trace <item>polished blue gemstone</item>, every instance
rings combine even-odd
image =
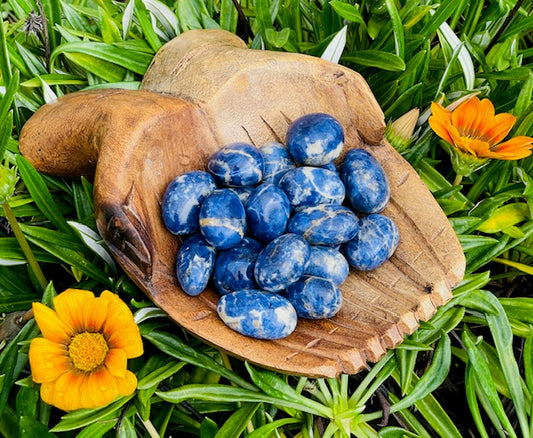
[[[272,241],[262,250],[257,259],[254,271],[256,280],[260,288],[270,292],[278,292],[284,289],[289,285],[298,280],[303,273],[309,257],[310,250],[309,245],[303,237],[295,234],[283,234]]]
[[[200,210],[199,219],[201,233],[207,242],[218,249],[226,249],[235,245],[241,241],[244,236],[246,228],[246,217],[244,207],[237,194],[229,189],[217,189],[205,198]]]
[[[216,256],[215,249],[204,240],[202,236],[198,233],[193,235],[184,241],[178,251],[176,262],[176,276],[181,287],[188,295],[195,296],[202,292],[207,285],[215,263]]]
[[[354,209],[358,212],[368,214],[381,212],[390,200],[390,188],[388,180],[384,170],[380,163],[368,152],[363,149],[352,149],[346,153],[340,169],[341,177],[346,187],[347,196]]]
[[[287,232],[302,235],[311,245],[318,245],[335,246],[346,242],[352,239],[357,231],[358,227],[358,218],[351,210],[343,206],[335,204],[323,204],[313,207],[309,207],[302,210],[295,214],[289,221],[287,228]]]
[[[230,190],[237,194],[243,205],[247,205],[246,204],[250,196],[255,189],[255,187],[253,186],[244,186],[242,187],[229,187]]]
[[[276,142],[269,142],[260,147],[260,151],[263,157],[264,163],[263,182],[268,183],[277,184],[284,173],[296,167],[286,147],[280,143]]]
[[[305,276],[288,287],[282,295],[288,299],[295,309],[299,317],[311,319],[316,319],[331,318],[340,310],[342,303],[342,294],[339,288],[331,281],[323,278],[311,276]]]
[[[248,230],[251,236],[263,242],[269,242],[284,233],[290,214],[290,205],[286,195],[281,189],[272,184],[261,184],[251,195],[245,207],[246,214],[247,218]]]
[[[299,164],[315,166],[321,166],[331,162],[341,155],[344,145],[344,131],[342,126],[339,121],[330,115],[322,113],[312,113],[303,116],[297,119],[289,126],[286,137],[286,141],[288,149],[294,161]]]
[[[393,220],[380,214],[372,214],[363,218],[359,222],[359,229],[354,238],[344,246],[344,251],[350,265],[362,271],[367,271],[375,269],[381,265],[391,257],[398,245],[399,241],[399,232],[397,227]]]
[[[334,284],[339,285],[344,282],[349,273],[349,265],[346,259],[337,248],[326,246],[311,245],[309,261],[303,275],[308,275],[325,278],[331,280]]]
[[[213,279],[215,287],[220,294],[225,294],[241,290],[258,288],[254,275],[254,268],[257,257],[263,246],[261,243],[249,237],[244,237],[238,244],[231,248],[219,251],[215,264],[213,272]]]
[[[279,295],[257,290],[243,290],[224,295],[220,298],[217,307],[217,312],[222,321],[230,328],[246,336],[255,338],[268,340],[284,338],[293,332],[297,324],[297,315],[295,309],[287,299]]]
[[[206,196],[216,189],[216,184],[213,178],[209,173],[202,171],[191,171],[178,176],[169,183],[164,193],[161,206],[163,220],[165,225],[170,232],[178,235],[191,234],[198,231],[199,223],[199,214],[201,205]]]
[[[234,187],[251,186],[255,185],[261,181],[263,172],[264,164],[260,150],[253,145],[246,143],[233,143],[224,147],[212,155],[208,161],[207,168],[219,185]]]
[[[315,206],[321,204],[342,204],[345,197],[345,188],[343,182],[337,174],[327,169],[318,167],[302,166],[289,171],[281,178],[278,185],[286,193],[292,208],[296,211],[306,207]]]

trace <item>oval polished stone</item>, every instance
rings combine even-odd
[[[351,210],[343,206],[335,204],[323,204],[313,207],[309,207],[298,212],[290,219],[287,228],[287,232],[298,234],[304,237],[310,244],[315,245],[335,246],[346,242],[352,239],[357,231],[358,227],[358,218]]]
[[[289,170],[295,168],[295,164],[290,155],[287,148],[282,144],[277,142],[269,142],[259,148],[262,155],[264,163],[263,182],[266,183],[278,184],[281,177]]]
[[[289,286],[283,294],[291,303],[295,309],[299,317],[311,319],[316,319],[331,318],[340,310],[342,303],[342,294],[339,288],[331,281],[323,278],[311,276],[303,276],[300,280]]]
[[[256,289],[258,288],[254,275],[254,268],[257,257],[263,246],[261,243],[249,237],[244,237],[238,244],[231,248],[219,251],[213,271],[213,281],[217,291],[221,294],[227,294],[235,291],[249,289]]]
[[[244,236],[246,228],[246,217],[244,207],[237,194],[229,189],[217,189],[205,198],[200,209],[199,220],[201,233],[207,242],[218,249],[226,249],[235,245],[241,241]]]
[[[380,214],[372,214],[363,218],[359,222],[359,230],[351,241],[346,244],[344,250],[349,263],[354,267],[363,271],[367,271],[375,269],[381,265],[392,256],[398,245],[399,241],[399,231],[393,220]]]
[[[251,144],[245,143],[232,143],[215,152],[209,159],[207,165],[208,170],[213,176],[216,182],[221,185],[233,187],[239,187],[251,185],[255,185],[261,181],[263,172],[264,164],[262,155],[258,148]]]
[[[310,275],[328,279],[338,286],[344,282],[349,273],[349,263],[340,251],[334,247],[311,245],[309,261],[303,275]]]
[[[246,336],[261,339],[278,339],[286,337],[293,332],[297,324],[297,315],[295,309],[287,299],[279,295],[257,290],[245,290],[223,295],[219,300],[217,307],[217,312],[222,321],[230,328]]]
[[[207,243],[199,233],[193,235],[184,241],[178,251],[176,262],[176,276],[181,287],[188,295],[195,296],[202,292],[207,285],[215,264],[216,256],[215,249]]]
[[[310,250],[309,245],[305,239],[297,234],[283,234],[272,241],[262,250],[257,259],[254,270],[254,274],[257,282],[260,288],[270,292],[279,292],[300,278],[303,273],[309,257]]]
[[[244,206],[247,202],[250,196],[255,189],[255,187],[253,186],[244,186],[242,187],[229,187],[230,190],[237,194],[243,205]]]
[[[293,209],[297,211],[307,207],[314,206],[321,204],[342,204],[345,197],[345,188],[343,183],[339,176],[330,170],[323,168],[306,166],[302,166],[289,171],[280,179],[279,186],[286,194]]]
[[[345,184],[347,197],[354,209],[358,212],[367,214],[378,213],[382,211],[390,200],[390,188],[388,180],[384,170],[380,163],[368,152],[362,149],[352,149],[346,153],[340,168],[340,175]]]
[[[199,223],[199,214],[201,205],[206,196],[216,189],[216,184],[213,178],[209,173],[202,171],[192,171],[180,175],[173,179],[168,185],[163,195],[161,207],[163,221],[167,229],[172,233],[178,235],[191,234],[198,231]]]
[[[290,214],[290,205],[286,195],[281,189],[272,184],[262,184],[254,190],[247,202],[245,208],[247,220],[248,230],[251,236],[263,242],[269,242],[284,233]]]
[[[319,166],[325,165],[339,157],[344,147],[344,131],[342,126],[337,119],[328,114],[320,113],[312,113],[303,116],[297,119],[289,126],[286,137],[286,143],[293,160],[297,163],[306,165]]]

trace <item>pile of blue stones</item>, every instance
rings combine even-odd
[[[218,315],[227,326],[244,335],[260,339],[278,339],[288,336],[296,327],[298,317],[313,319],[330,318],[341,309],[342,295],[339,287],[347,277],[350,267],[363,271],[373,270],[390,258],[398,245],[399,235],[397,226],[389,217],[380,214],[390,200],[390,188],[385,172],[377,160],[364,149],[348,150],[338,168],[334,163],[344,149],[344,129],[337,119],[325,113],[312,113],[295,120],[288,129],[285,145],[274,141],[259,147],[246,143],[233,143],[224,147],[210,157],[206,171],[191,171],[178,176],[169,183],[162,201],[162,216],[167,230],[185,239],[177,254],[176,269],[177,279],[183,291],[192,296],[200,294],[211,280],[220,295],[217,307]]]

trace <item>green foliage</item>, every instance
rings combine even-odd
[[[533,299],[531,295],[533,267],[533,158],[492,162],[460,181],[455,177],[449,158],[428,126],[429,108],[433,99],[448,105],[471,93],[490,98],[498,112],[511,112],[517,119],[511,134],[533,136],[532,1],[480,0],[409,1],[405,0],[238,0],[130,0],[121,3],[96,0],[43,0],[46,25],[38,27],[39,3],[34,0],[9,0],[0,7],[3,21],[0,30],[0,161],[19,176],[0,213],[0,313],[29,310],[33,301],[50,302],[55,293],[69,287],[115,291],[133,308],[145,342],[145,356],[130,363],[140,382],[136,393],[101,408],[63,413],[39,400],[39,386],[32,382],[27,361],[29,341],[39,334],[34,321],[28,322],[13,339],[0,340],[0,433],[6,436],[111,437],[151,436],[248,437],[387,437],[532,436],[533,424]],[[363,74],[389,122],[416,107],[421,113],[410,147],[404,154],[438,201],[457,234],[467,260],[466,277],[454,291],[454,298],[405,340],[401,346],[358,375],[327,379],[313,379],[279,374],[239,361],[189,336],[150,303],[116,265],[97,233],[90,181],[66,181],[41,175],[18,152],[18,140],[23,123],[44,103],[76,90],[110,87],[137,89],[154,53],[175,36],[190,29],[219,27],[240,34],[250,47],[326,56]]]

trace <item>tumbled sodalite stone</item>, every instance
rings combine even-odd
[[[391,257],[398,245],[399,241],[399,230],[393,220],[386,216],[379,214],[372,214],[363,218],[359,222],[359,229],[354,238],[345,245],[345,255],[351,265],[359,270],[366,271],[372,270],[378,267]]]
[[[217,189],[205,198],[200,209],[199,219],[200,231],[207,242],[218,249],[226,249],[235,245],[241,241],[244,236],[246,228],[246,217],[244,207],[238,196],[234,192],[229,189]]]
[[[168,185],[164,193],[161,207],[163,220],[166,227],[171,233],[179,235],[196,233],[198,231],[199,223],[199,213],[201,204],[206,196],[216,189],[216,184],[213,178],[209,173],[202,171],[192,171],[180,175],[173,179]]]
[[[351,240],[355,235],[358,229],[358,218],[351,210],[343,206],[336,204],[324,204],[313,207],[309,207],[302,210],[295,214],[289,221],[287,228],[287,232],[302,235],[311,245],[317,245],[336,246]]]
[[[336,166],[335,162],[331,162],[325,165],[321,166],[323,168],[331,171],[338,175],[339,175],[339,173],[337,165]]]
[[[347,196],[354,209],[358,212],[368,214],[381,212],[390,200],[390,188],[388,180],[384,170],[379,162],[368,152],[362,149],[352,149],[346,153],[340,169],[340,175],[346,187]]]
[[[338,286],[344,282],[349,273],[349,266],[348,262],[341,252],[336,248],[325,246],[321,246],[311,245],[309,261],[303,275],[309,275],[328,279]]]
[[[333,316],[340,310],[342,303],[342,294],[339,288],[331,281],[323,278],[311,276],[303,276],[300,280],[289,286],[283,294],[291,303],[295,309],[299,317],[315,319],[329,318]]]
[[[337,119],[328,114],[320,113],[312,113],[303,116],[297,119],[289,126],[286,137],[286,141],[288,149],[294,161],[300,164],[316,166],[322,166],[334,160],[341,155],[344,145],[344,131],[342,126]]]
[[[255,187],[253,186],[244,186],[242,187],[229,187],[230,190],[237,194],[243,205],[245,205],[247,202],[251,194],[255,189]]]
[[[181,287],[188,295],[195,296],[202,292],[207,285],[215,264],[216,256],[215,249],[204,240],[201,234],[197,233],[185,240],[178,251],[176,262],[176,276]]]
[[[262,242],[269,242],[284,233],[290,214],[290,206],[289,201],[283,190],[272,184],[261,184],[251,195],[245,207],[248,230],[251,235]]]
[[[284,173],[296,167],[286,147],[280,143],[276,142],[269,142],[259,148],[264,160],[263,182],[268,183],[277,184]]]
[[[244,237],[238,244],[231,248],[219,251],[213,271],[213,281],[217,291],[221,294],[227,294],[235,291],[258,288],[254,275],[254,268],[257,257],[263,246],[261,243],[249,237]]]
[[[250,185],[255,185],[261,181],[264,167],[263,158],[258,148],[251,144],[245,143],[233,143],[224,147],[212,155],[208,161],[207,168],[218,184],[233,187],[240,187]]]
[[[281,235],[269,243],[260,253],[255,263],[254,274],[257,282],[260,288],[270,292],[279,292],[300,278],[303,273],[309,257],[310,251],[309,245],[305,239],[299,235],[290,233]]]
[[[318,167],[302,166],[289,171],[281,178],[278,185],[286,193],[292,208],[296,211],[306,207],[322,204],[342,204],[345,197],[345,188],[343,183],[339,176],[330,170]]]
[[[243,290],[224,295],[220,298],[217,307],[217,312],[222,321],[230,328],[246,336],[255,338],[268,340],[284,338],[293,332],[297,324],[297,314],[291,303],[285,298],[278,294],[274,294],[258,290]]]

